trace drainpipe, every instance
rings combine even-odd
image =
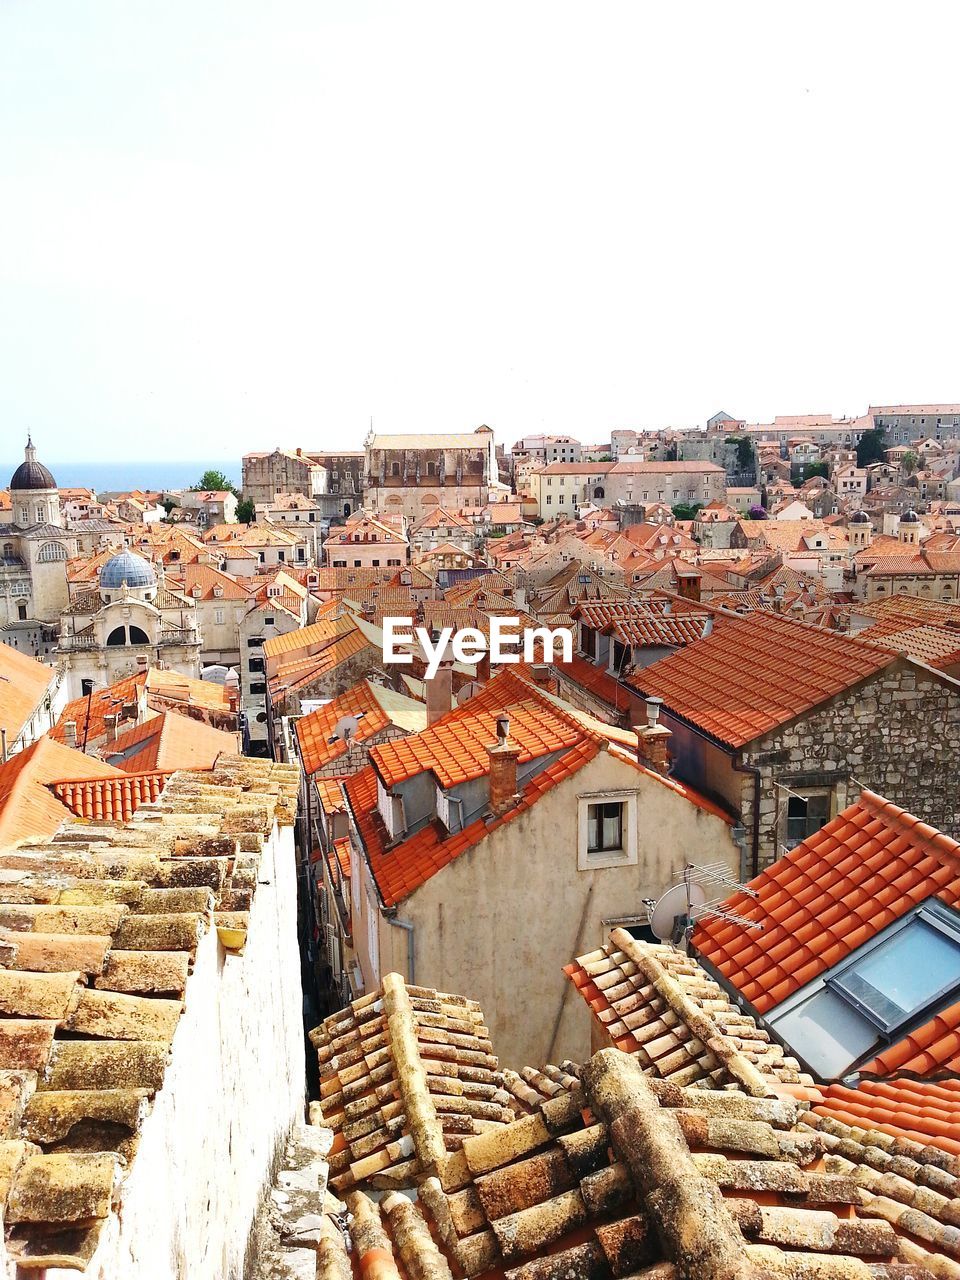
[[[407,985],[415,985],[414,959],[415,955],[415,926],[413,922],[401,919],[397,916],[385,913],[388,924],[407,933]]]
[[[759,873],[759,825],[760,809],[761,775],[760,771],[756,766],[748,765],[734,759],[732,765],[734,771],[752,776],[754,781],[753,810],[753,819],[751,837],[751,868],[750,879],[755,878]]]

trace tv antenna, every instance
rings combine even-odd
[[[686,863],[683,869],[681,881],[664,892],[650,908],[649,927],[659,940],[687,951],[690,937],[697,922],[705,917],[721,919],[747,929],[763,930],[762,922],[752,920],[723,906],[726,895],[709,898],[700,880],[757,899],[760,893],[734,878],[723,861],[705,864]]]
[[[347,715],[340,718],[335,725],[332,736],[328,740],[328,744],[332,745],[340,741],[347,743],[354,737],[359,726],[359,722],[366,714],[362,712],[354,716]]]

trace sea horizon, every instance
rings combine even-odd
[[[59,461],[41,456],[40,460],[50,469],[59,487],[87,487],[101,493],[139,489],[147,491],[183,489],[196,485],[206,470],[222,471],[239,490],[242,478],[242,466],[239,459],[183,460],[160,459],[121,461]],[[0,464],[0,487],[6,487],[13,472],[23,458],[19,457]]]

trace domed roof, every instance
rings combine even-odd
[[[867,513],[861,509],[855,512],[850,518],[849,524],[866,524],[871,522]]]
[[[144,558],[128,550],[124,550],[110,558],[103,566],[100,573],[100,588],[119,589],[125,582],[129,588],[140,588],[156,586],[157,578],[153,566]]]
[[[906,511],[900,518],[900,523],[919,523],[919,517],[915,510],[911,508]]]
[[[25,452],[25,461],[18,466],[11,478],[9,486],[11,490],[28,491],[57,489],[57,485],[53,476],[47,467],[37,461],[35,449],[29,436]]]

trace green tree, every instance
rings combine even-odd
[[[917,453],[911,450],[905,453],[901,460],[901,468],[905,474],[910,475],[918,469],[919,459]]]
[[[697,514],[704,504],[700,503],[691,504],[683,503],[678,503],[671,508],[673,514],[676,520],[687,521],[695,519]]]
[[[818,477],[827,478],[829,474],[829,468],[826,462],[819,461],[815,462],[806,463],[797,469],[800,481],[803,482],[813,477]]]
[[[195,491],[227,491],[239,496],[238,490],[222,471],[208,469],[201,477],[198,483],[191,487]]]
[[[246,498],[242,498],[237,502],[236,515],[238,522],[246,524],[250,524],[254,522],[255,518],[255,505],[252,499]]]
[[[755,453],[753,443],[749,436],[745,435],[737,438],[737,465],[740,472],[752,471],[755,467]]]
[[[863,467],[875,462],[882,461],[887,444],[884,428],[875,428],[863,433],[856,447],[857,465]]]
[[[175,509],[179,504],[171,498],[165,498],[162,503],[166,514],[168,517],[174,508]]]

